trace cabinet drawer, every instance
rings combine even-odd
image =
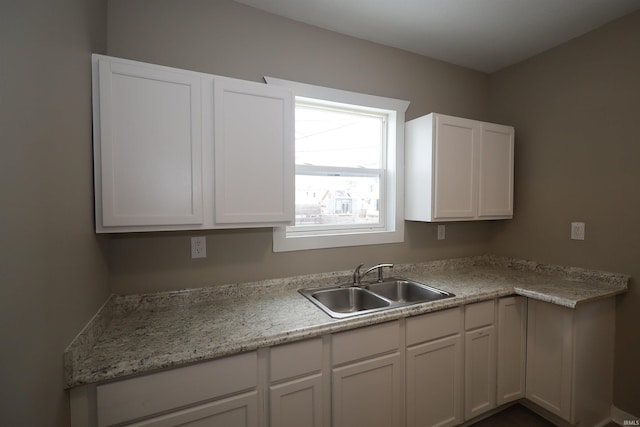
[[[333,336],[332,347],[333,365],[335,365],[392,351],[399,348],[400,333],[399,322],[395,321],[339,333]]]
[[[202,426],[235,426],[258,427],[258,394],[255,390],[244,394],[238,395],[197,406],[188,408],[173,412],[132,424],[128,424],[129,427],[149,427]]]
[[[318,371],[322,369],[322,339],[313,339],[279,346],[272,348],[270,352],[270,377],[271,381],[278,381]]]
[[[255,388],[257,384],[257,356],[255,351],[207,362],[98,386],[97,393],[98,425],[105,426],[131,420],[225,395]]]
[[[462,331],[462,310],[459,306],[455,308],[431,313],[415,317],[408,318],[406,324],[406,342],[407,346],[429,341],[458,333]]]
[[[493,324],[495,316],[495,301],[493,300],[470,304],[465,306],[465,330],[473,329]]]

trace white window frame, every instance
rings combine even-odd
[[[354,230],[344,229],[340,230],[287,232],[287,227],[274,228],[273,237],[273,251],[277,252],[393,243],[404,242],[404,134],[405,112],[409,105],[407,101],[329,88],[270,77],[264,77],[267,84],[290,88],[296,97],[335,103],[361,106],[368,109],[387,111],[388,121],[385,185],[386,190],[380,200],[385,206],[385,219],[384,227],[360,227]]]

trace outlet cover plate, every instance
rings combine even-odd
[[[191,258],[206,258],[206,236],[198,236],[196,237],[191,237]]]
[[[583,222],[572,222],[571,225],[571,239],[576,240],[584,240],[585,238],[585,223]]]

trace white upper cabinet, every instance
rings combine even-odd
[[[196,73],[178,72],[164,68],[94,56],[93,60],[94,82],[94,148],[97,231],[105,231],[109,228],[147,226],[174,227],[203,226],[201,78]]]
[[[293,99],[290,91],[278,87],[232,79],[219,79],[214,82],[215,136],[215,219],[217,225],[236,224],[271,225],[275,223],[288,224],[294,216],[294,172],[292,159],[294,155],[293,128]]]
[[[452,221],[511,218],[513,210],[513,181],[514,129],[510,127],[433,113],[406,123],[405,156],[405,219],[419,221]]]
[[[257,83],[98,55],[93,55],[94,153],[96,220],[96,232],[120,232],[280,226],[292,223],[294,206],[293,95],[289,90]]]

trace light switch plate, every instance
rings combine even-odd
[[[437,228],[437,239],[440,240],[445,240],[445,225],[438,225]]]
[[[571,239],[576,240],[584,240],[585,238],[585,223],[583,222],[572,222],[571,225]]]

